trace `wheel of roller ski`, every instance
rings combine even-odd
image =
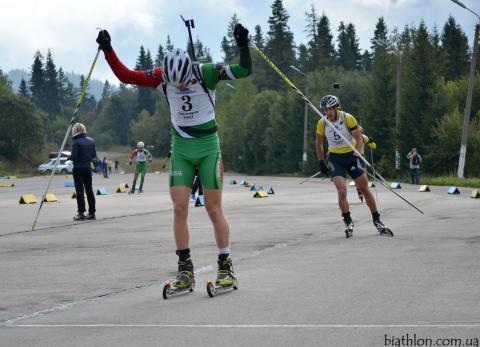
[[[213,283],[209,280],[207,284],[207,292],[209,296],[209,297],[213,298],[215,295],[215,287]]]
[[[164,299],[167,300],[168,298],[168,292],[169,292],[171,288],[171,284],[170,282],[166,282],[163,288],[163,292],[162,294]]]
[[[394,235],[392,231],[388,228],[387,228],[381,233],[386,236],[393,237]]]

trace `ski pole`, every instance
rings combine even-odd
[[[76,104],[76,106],[69,124],[59,151],[46,188],[44,194],[42,195],[42,199],[38,210],[35,218],[32,224],[32,231],[35,230],[36,224],[41,210],[46,196],[50,187],[53,177],[55,173],[55,170],[59,162],[60,157],[63,150],[67,141],[69,133],[73,124],[75,120],[81,104],[82,104],[90,79],[92,73],[98,57],[100,50],[100,46],[97,50],[95,57],[91,66],[87,77],[84,84],[82,92]]]
[[[252,42],[251,45],[257,52],[274,70],[285,82],[289,86],[308,104],[310,108],[330,126],[334,128],[333,124],[329,121],[305,95],[298,89],[278,67],[255,45]],[[409,202],[399,194],[393,191],[387,184],[386,180],[379,174],[359,151],[347,140],[343,134],[339,133],[337,134],[344,140],[358,157],[365,163],[367,167],[372,168],[374,175],[372,177],[390,190],[396,195],[398,196],[407,203],[423,214],[423,212]]]
[[[319,175],[320,173],[321,175],[321,171],[320,171],[315,174],[309,177],[303,181],[298,184],[302,184]]]
[[[193,19],[185,20],[181,14],[180,16],[183,21],[185,25],[188,29],[189,38],[191,50],[193,61],[196,61],[196,57],[195,54],[193,41],[191,32],[191,28],[195,28],[194,21]]]
[[[402,196],[396,192],[386,184],[380,180],[376,179],[374,175],[373,175],[367,171],[367,174],[381,184],[390,191],[396,195],[400,198],[405,202],[422,214],[424,214],[424,212],[422,211],[413,204],[406,199]]]
[[[373,150],[370,146],[370,150],[371,158],[372,166],[373,170],[375,168],[374,163]],[[378,195],[377,191],[376,186],[374,188],[377,202],[378,204]]]

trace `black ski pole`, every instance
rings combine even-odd
[[[195,28],[194,21],[193,19],[185,20],[181,14],[180,16],[182,20],[183,20],[185,25],[188,29],[189,39],[190,43],[190,47],[193,60],[194,61],[196,61],[196,57],[195,54],[193,41],[191,32],[191,28]]]

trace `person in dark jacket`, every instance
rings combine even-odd
[[[78,221],[87,219],[90,220],[96,219],[95,214],[95,197],[92,186],[91,162],[97,159],[97,155],[94,140],[90,137],[87,136],[86,127],[81,123],[75,123],[72,128],[73,145],[72,146],[71,160],[73,161],[73,176],[75,185],[78,213],[73,219]],[[86,208],[85,209],[84,191],[86,194],[89,208],[87,217],[85,216]]]

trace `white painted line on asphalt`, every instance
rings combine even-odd
[[[445,324],[22,324],[6,325],[6,327],[37,328],[115,328],[119,327],[136,328],[189,328],[212,329],[220,329],[224,328],[237,329],[341,329],[345,328],[349,329],[396,328],[473,328],[480,327],[480,323],[468,324],[450,324]]]

